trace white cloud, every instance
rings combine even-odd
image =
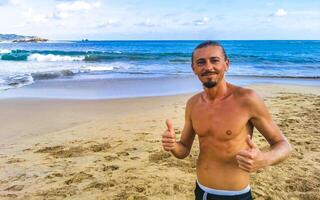
[[[152,22],[148,17],[146,20],[146,21],[139,23],[135,24],[135,25],[148,27],[155,27],[156,25],[156,24]]]
[[[279,9],[275,12],[274,16],[278,17],[282,17],[286,15],[287,15],[287,11],[286,11],[283,9]]]
[[[26,16],[28,23],[43,23],[47,22],[50,17],[50,16],[44,14],[36,13],[33,9],[29,8],[27,12],[24,13],[25,17]]]
[[[23,0],[0,0],[0,6],[8,6],[12,5],[15,6],[19,6],[23,4]]]
[[[59,11],[53,14],[53,16],[54,19],[65,19],[69,17],[71,15],[67,12],[59,12]]]
[[[273,6],[274,4],[274,2],[267,2],[266,5],[269,6]]]
[[[94,28],[98,28],[113,27],[117,27],[121,25],[120,23],[111,19],[107,20],[106,22],[98,24],[99,25],[94,26]]]
[[[210,21],[210,18],[206,17],[201,18],[203,19],[198,20],[194,20],[192,23],[193,25],[197,25],[197,26],[201,25],[205,25],[206,24]]]
[[[23,2],[20,0],[10,0],[10,2],[9,0],[10,4],[17,6],[21,4]]]
[[[57,5],[57,10],[61,12],[75,11],[79,11],[88,10],[95,8],[99,8],[101,5],[101,3],[100,2],[96,2],[90,3],[83,1],[75,1],[73,2],[69,2],[61,3]]]

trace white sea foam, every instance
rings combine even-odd
[[[30,61],[36,61],[43,62],[48,61],[52,62],[61,61],[80,61],[84,60],[85,57],[83,56],[63,56],[50,54],[44,55],[36,53],[37,54],[32,54],[27,58],[29,62]]]
[[[13,88],[17,88],[32,84],[34,81],[33,77],[29,74],[18,74],[20,75],[15,75],[7,77],[4,79],[0,79],[0,91],[9,89]]]
[[[11,41],[0,41],[0,43],[14,43]]]
[[[109,71],[114,70],[114,67],[110,66],[82,66],[80,69],[81,72],[85,72],[96,71]]]
[[[12,52],[10,51],[12,50],[5,49],[0,49],[0,54],[4,54]]]

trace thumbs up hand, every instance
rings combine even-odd
[[[176,137],[173,126],[172,121],[168,119],[169,120],[166,120],[167,129],[162,135],[162,145],[164,149],[164,150],[169,151],[173,150],[175,148],[176,142]]]
[[[246,143],[247,142],[249,148],[245,150],[241,150],[236,156],[236,159],[238,163],[239,168],[240,168],[245,171],[250,172],[254,172],[263,167],[267,166],[266,161],[263,154],[259,149],[256,144],[252,141],[249,135],[248,136],[246,139]]]

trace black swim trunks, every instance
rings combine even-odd
[[[251,190],[245,193],[236,195],[220,195],[208,193],[201,189],[198,183],[196,181],[196,187],[194,191],[195,195],[195,200],[253,200],[251,193]]]

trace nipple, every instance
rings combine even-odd
[[[231,130],[227,130],[226,133],[227,135],[231,135],[232,133],[232,131]]]

